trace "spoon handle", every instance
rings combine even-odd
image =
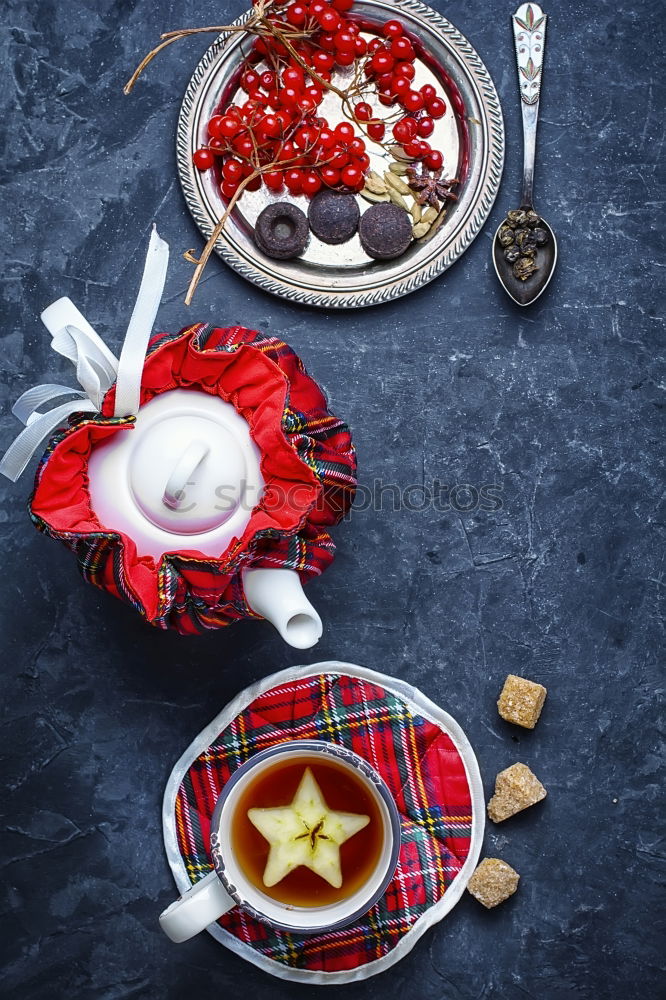
[[[512,18],[521,101],[524,147],[523,185],[521,200],[521,208],[533,207],[533,189],[538,113],[542,76],[542,71],[545,43],[547,17],[536,3],[523,3],[515,13]]]

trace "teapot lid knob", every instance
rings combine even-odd
[[[227,428],[199,415],[180,414],[160,419],[145,430],[136,443],[129,462],[130,491],[134,501],[147,519],[160,529],[176,534],[193,534],[208,531],[225,523],[239,507],[243,499],[247,471],[244,454],[237,440]]]

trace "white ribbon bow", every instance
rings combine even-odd
[[[153,225],[140,288],[118,360],[68,298],[59,299],[40,314],[52,337],[51,348],[74,364],[81,390],[58,384],[37,385],[23,393],[12,408],[12,412],[25,426],[0,461],[0,473],[13,481],[17,480],[43,441],[73,414],[79,412],[99,413],[106,392],[116,382],[114,417],[125,417],[138,414],[141,382],[146,352],[165,284],[169,255],[169,245],[160,238]],[[40,408],[66,396],[76,397],[42,412]]]

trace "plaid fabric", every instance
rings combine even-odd
[[[236,907],[218,921],[224,930],[264,956],[289,967],[331,972],[355,968],[387,955],[411,927],[445,892],[464,864],[471,844],[471,797],[463,763],[450,737],[434,724],[410,712],[408,705],[395,695],[374,684],[342,674],[313,675],[267,691],[241,713],[191,765],[182,782],[176,798],[175,826],[182,860],[193,884],[213,869],[209,855],[210,821],[219,792],[233,771],[255,753],[274,744],[295,738],[323,739],[349,747],[373,765],[382,776],[396,800],[401,815],[402,841],[397,871],[385,894],[361,921],[347,928],[314,936],[282,932],[253,920]]]
[[[87,485],[87,454],[98,442],[131,427],[133,419],[113,419],[115,386],[107,393],[100,416],[74,415],[68,428],[53,435],[39,465],[29,509],[36,528],[65,543],[74,552],[84,579],[133,605],[151,624],[186,634],[228,625],[244,617],[256,617],[245,601],[240,571],[247,566],[296,569],[304,582],[323,571],[333,559],[335,547],[328,529],[342,518],[351,505],[356,487],[356,457],[347,425],[329,412],[322,390],[308,374],[298,356],[281,340],[239,327],[220,329],[199,324],[175,334],[160,334],[151,340],[144,367],[141,396],[142,405],[158,394],[177,387],[200,389],[231,401],[251,425],[253,437],[263,453],[266,490],[243,535],[216,559],[191,553],[164,556],[157,567],[151,558],[138,557],[128,537],[101,527],[91,509]],[[285,492],[277,487],[303,481],[305,498],[301,506],[284,501]],[[224,389],[228,370],[234,375],[236,388]],[[211,354],[220,354],[225,364],[210,366]],[[275,478],[265,474],[268,467],[278,470]]]

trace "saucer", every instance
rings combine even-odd
[[[328,661],[281,671],[246,688],[199,734],[177,763],[168,779],[163,804],[163,829],[166,853],[179,892],[184,892],[213,869],[210,853],[210,822],[218,795],[231,774],[255,753],[287,739],[326,739],[354,750],[380,773],[394,797],[400,814],[402,841],[396,873],[383,896],[368,913],[348,927],[309,936],[277,930],[234,908],[206,930],[222,944],[256,966],[281,979],[321,984],[337,984],[365,979],[389,968],[410,952],[421,936],[456,905],[478,861],[482,844],[485,814],[483,790],[477,762],[469,741],[456,721],[419,691],[402,681],[350,663]]]

